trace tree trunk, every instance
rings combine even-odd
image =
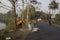
[[[16,0],[15,2],[12,0],[8,0],[11,2],[13,10],[12,11],[12,15],[13,17],[15,22],[13,23],[15,23],[14,26],[15,24],[14,28],[16,31],[17,24],[17,20],[16,9],[15,4]]]
[[[22,0],[22,22],[24,18],[24,0]]]

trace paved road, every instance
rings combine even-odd
[[[37,22],[36,27],[38,27],[40,30],[36,32],[29,34],[27,38],[25,39],[28,40],[60,40],[60,27],[56,25],[51,25],[41,22]]]

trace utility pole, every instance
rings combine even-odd
[[[24,15],[24,0],[22,0],[22,22],[24,22],[24,23],[22,23],[22,28],[24,26],[24,28],[27,28],[28,27],[28,13],[29,13],[29,7],[27,7],[26,21],[24,18],[25,15]],[[28,6],[28,1],[26,0]],[[25,22],[24,21],[25,21]]]
[[[27,4],[28,8],[27,6],[27,11],[26,22],[26,28],[28,28],[29,20],[30,22],[29,13],[29,9],[30,5],[29,7],[30,3],[27,1],[29,0],[26,0]]]

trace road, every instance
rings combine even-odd
[[[38,23],[34,26],[39,28],[39,31],[35,32],[32,33],[27,36],[26,40],[60,40],[60,27],[57,25],[50,25],[43,22],[36,22]]]

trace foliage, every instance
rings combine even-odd
[[[41,18],[44,20],[47,20],[47,14],[45,12],[41,11],[37,11],[36,12],[35,7],[32,6],[34,5],[30,5],[26,6],[26,8],[24,12],[24,14],[25,18],[24,19],[26,18],[27,14],[27,6],[29,9],[29,14],[28,12],[29,20],[31,20]]]
[[[56,22],[54,23],[60,25],[60,14],[56,14],[54,22]]]
[[[30,2],[34,4],[37,4],[38,3],[37,0],[31,0]]]
[[[5,40],[5,37],[3,35],[3,30],[0,30],[0,40]]]
[[[35,18],[38,18],[36,19],[41,18],[44,20],[47,20],[47,15],[49,15],[42,11],[36,11],[35,14]]]
[[[58,3],[54,0],[53,0],[50,5],[50,7],[49,5],[50,9],[58,9]]]
[[[12,29],[14,28],[14,20],[12,16],[8,13],[6,14],[1,14],[0,17],[1,17],[0,22],[2,22],[6,23],[7,27],[7,28]]]
[[[30,20],[37,18],[38,18],[42,17],[40,18],[44,19],[44,16],[47,15],[45,12],[41,11],[36,11],[34,6],[32,5],[28,5],[25,10],[24,12],[25,16],[26,19],[27,13],[27,7],[29,7],[29,14],[28,15]]]
[[[24,19],[26,22],[27,14],[28,12],[28,20],[30,20],[31,16],[34,17],[35,15],[35,7],[34,9],[33,5],[27,5],[25,10],[24,11]]]

